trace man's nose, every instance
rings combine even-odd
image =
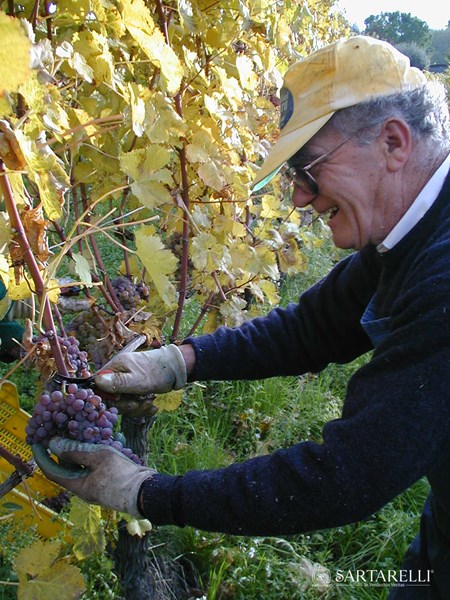
[[[294,182],[293,190],[291,198],[292,202],[296,208],[305,208],[309,204],[316,198],[317,194],[311,193],[313,192],[308,192],[298,186]]]

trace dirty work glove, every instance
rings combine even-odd
[[[119,354],[110,361],[95,377],[95,383],[100,390],[112,394],[122,393],[142,395],[154,393],[158,394],[180,389],[186,385],[187,373],[185,361],[179,348],[173,344],[154,350]]]
[[[33,444],[33,454],[37,463],[48,479],[53,481],[72,492],[87,502],[104,506],[118,511],[127,513],[137,518],[143,518],[137,507],[139,489],[144,481],[150,478],[157,472],[153,469],[138,465],[113,448],[104,445],[87,443],[61,438],[53,438],[49,445],[51,451],[62,460],[64,464],[59,464],[52,459],[45,448],[40,444]]]

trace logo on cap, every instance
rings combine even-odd
[[[292,94],[288,88],[282,87],[280,91],[280,102],[281,100],[280,109],[280,129],[284,128],[291,117],[293,113],[294,107],[294,100]]]

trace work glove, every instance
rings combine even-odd
[[[139,490],[143,482],[151,477],[156,473],[155,469],[138,465],[114,448],[105,445],[88,443],[55,437],[49,443],[50,450],[60,459],[59,463],[53,460],[46,449],[40,444],[34,444],[32,448],[35,460],[47,478],[72,492],[87,502],[100,505],[112,509],[129,514],[137,518],[143,518],[137,507]]]
[[[119,354],[107,363],[106,368],[98,373],[95,378],[95,383],[99,390],[113,395],[121,393],[139,395],[158,394],[180,389],[186,385],[187,377],[186,363],[180,350],[174,343],[157,349],[145,351]]]

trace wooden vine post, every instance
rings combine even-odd
[[[142,537],[130,535],[123,520],[118,529],[118,540],[114,555],[116,571],[122,583],[126,600],[153,600],[158,597],[156,575],[149,553],[151,541],[150,535],[146,534]],[[147,464],[147,458],[149,450],[149,433],[154,417],[148,416],[133,417],[122,415],[121,429],[127,441],[127,445]]]

